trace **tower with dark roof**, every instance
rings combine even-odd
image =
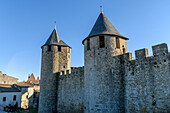
[[[57,108],[57,80],[56,73],[65,70],[70,69],[70,59],[71,47],[67,45],[64,41],[61,40],[57,31],[56,28],[55,28],[46,42],[41,48],[42,48],[42,59],[41,70],[40,93],[40,102],[39,107],[42,109],[39,109],[39,113],[52,113],[56,112]]]
[[[146,48],[135,51],[136,59],[132,59],[132,53],[127,53],[127,42],[128,38],[120,34],[116,28],[115,28],[102,11],[101,12],[89,35],[83,40],[84,50],[84,67],[75,67],[70,69],[70,52],[71,48],[65,43],[61,40],[55,28],[47,41],[42,47],[42,56],[40,92],[40,96],[39,113],[117,113],[150,112],[169,112],[170,105],[168,99],[169,91],[168,87],[169,83],[170,67],[170,54],[168,50],[167,44],[163,43],[152,47],[153,51],[153,56],[149,57],[148,52]]]
[[[94,106],[100,103],[102,107],[103,106],[111,106],[109,105],[116,106],[122,106],[122,110],[123,109],[123,105],[121,105],[121,101],[119,97],[119,91],[115,89],[115,92],[111,93],[110,92],[111,85],[110,87],[108,83],[109,77],[110,77],[108,72],[112,65],[110,61],[114,60],[113,59],[113,56],[115,56],[123,54],[127,52],[127,45],[126,41],[129,39],[122,35],[121,35],[108,19],[103,12],[101,12],[89,35],[83,40],[84,50],[84,71],[85,81],[84,79],[85,87],[85,105],[86,107],[85,112],[94,112]],[[105,97],[115,97],[117,98],[116,103],[108,103],[108,98]],[[119,112],[123,112],[125,111],[121,111]]]

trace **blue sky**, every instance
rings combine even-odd
[[[151,56],[152,53],[151,46],[165,42],[170,45],[170,0],[104,0],[106,1],[98,0],[0,0],[0,70],[7,74],[19,78],[21,82],[23,80],[27,80],[28,74],[34,73],[36,77],[40,76],[41,58],[41,47],[45,42],[48,38],[54,28],[54,21],[56,21],[57,26],[57,30],[62,40],[72,47],[71,60],[71,66],[83,66],[84,59],[83,50],[82,40],[87,37],[91,30],[97,18],[100,13],[100,5],[103,4],[103,11],[108,18],[117,29],[122,35],[128,37],[130,40],[127,42],[128,46],[128,51],[133,53],[133,57],[135,50],[144,48],[148,48]]]

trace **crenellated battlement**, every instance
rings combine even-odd
[[[166,43],[163,43],[158,45],[152,46],[153,54],[153,56],[157,57],[158,56],[167,55],[168,53],[168,47]]]
[[[66,77],[74,76],[79,75],[81,76],[83,71],[84,74],[84,66],[82,67],[75,67],[71,69],[65,70],[57,73],[58,76],[59,74],[60,78],[61,79],[62,79]]]
[[[165,43],[161,43],[163,44],[160,44],[152,46],[152,48],[153,56],[149,56],[148,49],[146,48],[141,49],[137,50],[135,50],[135,59],[132,59],[132,53],[127,53],[120,55],[114,57],[118,57],[122,56],[125,61],[133,61],[131,60],[136,61],[140,61],[152,58],[159,58],[167,55],[170,54],[170,52],[168,52],[168,45]]]
[[[135,53],[136,60],[140,60],[145,58],[149,56],[148,53],[148,49],[146,48],[138,50],[136,50]]]

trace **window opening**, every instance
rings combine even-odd
[[[125,52],[125,48],[123,48],[123,55]]]
[[[51,45],[48,45],[48,51],[51,51]]]
[[[116,48],[120,48],[120,41],[118,37],[116,37]]]
[[[61,51],[61,46],[58,46],[58,51]]]
[[[104,36],[99,36],[100,44],[100,48],[104,48],[105,46]]]
[[[17,100],[16,99],[16,95],[13,96],[13,101]]]
[[[87,50],[90,50],[90,39],[87,39]]]
[[[6,100],[6,97],[3,97],[3,102],[7,101]]]

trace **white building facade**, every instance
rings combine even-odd
[[[5,107],[10,105],[13,106],[16,104],[18,104],[18,107],[21,107],[21,95],[22,95],[21,91],[15,88],[13,88],[10,86],[7,87],[5,86],[0,85],[0,110],[4,110],[4,106]]]

